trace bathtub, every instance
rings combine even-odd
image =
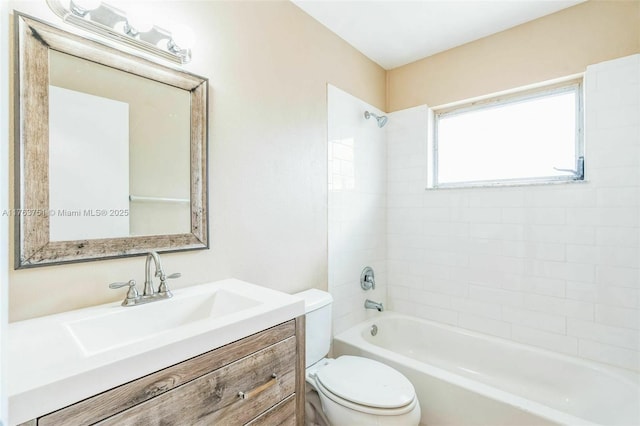
[[[334,337],[334,355],[358,355],[384,362],[402,372],[414,385],[422,410],[421,425],[499,425],[512,426],[557,424],[568,425],[640,425],[640,374],[602,365],[490,336],[390,312],[384,312],[375,318],[359,324]],[[375,323],[378,333],[373,337],[370,330]]]

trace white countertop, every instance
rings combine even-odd
[[[33,419],[130,381],[304,314],[304,302],[298,297],[234,279],[227,279],[211,283],[175,290],[173,298],[133,307],[123,307],[117,302],[14,323],[8,326],[8,368],[9,424],[13,425]],[[154,330],[149,324],[150,333],[141,338],[101,350],[88,351],[74,335],[69,325],[85,319],[135,311],[151,316],[130,326],[143,328],[165,309],[170,310],[173,303],[200,295],[205,297],[215,289],[246,296],[259,301],[256,305],[220,316],[194,321],[165,330]]]

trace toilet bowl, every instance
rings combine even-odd
[[[329,351],[331,339],[331,294],[319,290],[314,289],[296,294],[305,300],[306,322],[306,381],[319,395],[322,410],[332,426],[378,425],[383,426],[414,426],[420,423],[420,407],[413,386],[408,379],[396,370],[378,361],[356,356],[342,356],[335,359],[325,358]]]
[[[418,425],[420,418],[420,409],[413,386],[402,374],[388,366],[379,362],[365,358],[352,356],[342,356],[336,359],[323,359],[306,370],[307,382],[318,392],[324,413],[333,426],[348,425]]]

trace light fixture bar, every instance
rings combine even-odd
[[[50,9],[65,22],[88,31],[150,54],[175,63],[182,64],[190,62],[191,58],[191,50],[177,46],[168,30],[155,26],[150,31],[144,32],[139,32],[129,25],[125,12],[103,2],[97,9],[87,10],[78,6],[71,0],[69,8],[65,8],[59,0],[46,0]],[[167,39],[166,49],[158,47],[157,43]],[[125,22],[121,31],[115,28],[120,22]]]

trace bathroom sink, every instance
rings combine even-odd
[[[10,424],[18,424],[92,396],[277,325],[304,314],[304,302],[298,297],[235,279],[225,280],[174,290],[171,298],[123,308],[120,301],[33,319],[11,323],[8,328],[7,360],[11,368],[7,369],[7,383],[9,402]]]
[[[167,333],[176,328],[183,327],[195,322],[209,320],[237,313],[260,304],[260,301],[232,291],[218,288],[214,288],[210,293],[193,295],[163,300],[143,305],[119,309],[74,321],[67,322],[66,326],[85,354],[90,355],[129,344],[133,342],[153,337],[160,333]]]

